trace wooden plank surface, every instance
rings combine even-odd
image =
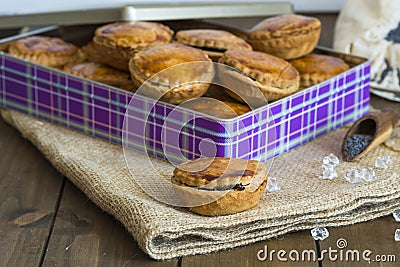
[[[359,267],[370,266],[377,266],[392,267],[399,266],[400,258],[400,242],[395,242],[394,237],[395,230],[400,227],[400,223],[396,222],[391,215],[380,219],[365,223],[356,224],[351,226],[329,229],[330,234],[329,238],[319,243],[321,251],[326,250],[322,266],[325,267],[331,267],[336,266],[340,267],[353,266]]]
[[[57,207],[57,200],[63,184],[63,178],[49,163],[33,145],[21,137],[18,131],[5,124],[0,118],[0,234],[0,266],[38,266],[47,243],[49,233],[52,225],[54,213]]]
[[[314,239],[311,236],[309,231],[302,231],[283,236],[278,239],[273,239],[266,241],[258,242],[254,244],[234,249],[206,255],[201,255],[186,257],[182,257],[182,267],[190,266],[195,267],[246,267],[269,266],[279,267],[304,266],[318,266],[318,261],[302,261],[296,259],[296,254],[290,251],[296,251],[300,253],[300,260],[302,251],[314,251],[317,259],[317,251]],[[286,252],[281,254],[280,258],[278,258],[277,253],[281,250]],[[308,255],[304,257],[308,259]]]
[[[159,262],[151,259],[140,249],[135,241],[120,223],[94,205],[80,190],[71,183],[67,182],[65,188],[59,210],[57,215],[48,250],[45,257],[43,266],[150,266],[162,266],[169,267],[178,266],[178,260],[175,260]]]

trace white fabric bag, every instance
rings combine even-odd
[[[360,56],[370,59],[371,63],[371,87],[372,87],[387,95],[387,91],[392,92],[392,99],[400,96],[400,0],[348,0],[339,15],[336,24],[334,39],[334,49],[342,52]]]

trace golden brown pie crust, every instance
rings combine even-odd
[[[265,165],[255,160],[245,160],[230,158],[215,158],[200,158],[188,161],[177,166],[174,171],[174,175],[171,180],[176,187],[177,196],[186,204],[195,203],[192,199],[207,198],[212,199],[213,194],[217,194],[218,198],[208,203],[190,207],[190,210],[196,213],[209,216],[222,215],[231,214],[249,209],[257,204],[262,195],[267,183],[267,171]]]
[[[81,55],[78,48],[74,45],[66,42],[59,38],[42,36],[32,36],[23,38],[11,43],[7,51],[12,55],[26,60],[40,64],[45,66],[57,68],[61,68],[67,64],[81,61]]]
[[[225,100],[220,100],[206,97],[202,97],[197,99],[193,101],[186,102],[180,105],[183,107],[193,110],[222,119],[231,119],[246,113],[250,111],[250,109],[247,105],[233,101]]]
[[[263,51],[284,59],[294,59],[305,55],[311,52],[316,46],[319,40],[321,29],[321,23],[317,18],[293,14],[286,14],[269,18],[262,21],[253,27],[248,33],[248,40],[255,50]]]
[[[127,71],[128,69],[126,65],[126,58],[134,56],[134,52],[130,51],[126,49],[121,49],[117,50],[109,49],[105,46],[97,45],[93,42],[89,42],[87,45],[83,46],[81,50],[88,61],[93,62],[101,63],[123,71]],[[112,58],[113,60],[108,60]]]
[[[249,77],[246,82],[257,87],[261,90],[267,101],[274,101],[294,93],[299,90],[299,72],[290,63],[282,59],[262,52],[257,51],[227,50],[219,62],[230,66],[238,70],[242,73]],[[241,74],[234,71],[231,71],[229,75],[220,75],[220,79],[225,81],[228,84],[234,84],[234,82],[228,80],[236,76],[242,79]],[[243,102],[243,100],[230,90],[226,90],[228,94],[238,100]],[[247,88],[242,88],[239,90],[244,90]]]
[[[168,27],[162,24],[153,22],[117,22],[115,23],[105,25],[96,29],[94,38],[93,39],[93,47],[97,54],[99,54],[101,62],[122,70],[128,70],[128,63],[135,53],[146,48],[168,43],[171,41],[174,32]]]
[[[206,81],[211,82],[214,76],[214,70],[210,59],[202,50],[176,43],[171,43],[150,48],[137,53],[129,62],[129,68],[133,82],[139,87],[148,79],[154,75],[173,66],[180,65],[176,67],[163,72],[155,77],[158,84],[153,86],[148,83],[147,90],[157,90],[163,93],[162,100],[173,104],[178,104],[189,99],[198,97],[204,94],[209,87],[209,83],[199,82],[201,83],[192,83],[195,81]],[[200,62],[198,67],[194,68],[187,64],[181,65],[180,64],[190,62]]]
[[[182,30],[177,32],[175,36],[176,41],[183,44],[193,46],[202,49],[206,52],[213,61],[217,61],[222,56],[225,51],[229,49],[248,50],[252,50],[251,45],[241,38],[238,37],[229,32],[221,30],[205,29],[194,29],[190,30]]]
[[[310,54],[300,58],[290,61],[291,64],[299,71],[300,75],[300,85],[303,89],[322,82],[328,79],[349,69],[349,65],[345,61],[340,58],[332,56],[327,55],[315,54]]]
[[[71,64],[64,67],[64,71],[81,77],[96,81],[103,83],[123,89],[131,91],[135,91],[136,88],[133,83],[130,77],[129,73],[114,69],[110,67],[100,63],[90,62],[83,62],[85,63]]]
[[[267,183],[266,179],[255,191],[249,192],[246,190],[240,191],[236,190],[232,190],[227,193],[222,197],[210,203],[194,207],[190,207],[189,210],[200,215],[211,216],[227,215],[236,213],[248,210],[252,208],[257,205],[263,194],[265,190]]]

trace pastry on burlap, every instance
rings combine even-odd
[[[400,180],[398,175],[400,154],[382,146],[376,148],[359,162],[348,163],[342,161],[338,168],[340,178],[344,170],[353,167],[373,167],[377,156],[390,155],[395,161],[385,170],[375,170],[379,178],[375,181],[367,183],[351,184],[342,178],[331,180],[322,180],[318,178],[322,172],[321,164],[322,158],[330,153],[338,154],[346,129],[340,129],[330,133],[275,159],[268,176],[277,178],[282,188],[280,191],[272,193],[265,192],[258,204],[253,208],[247,211],[226,216],[206,217],[192,213],[184,208],[176,208],[156,201],[142,191],[136,184],[133,177],[145,178],[156,170],[165,175],[171,175],[174,167],[164,161],[153,159],[154,169],[145,169],[147,157],[135,151],[136,162],[130,165],[133,169],[131,174],[126,165],[121,147],[57,126],[53,125],[13,111],[2,111],[3,117],[42,151],[52,164],[75,184],[95,203],[104,210],[117,218],[135,238],[142,249],[154,259],[168,259],[185,255],[202,254],[236,247],[279,236],[294,231],[313,228],[317,225],[328,227],[347,225],[365,221],[389,214],[395,209],[400,208]]]

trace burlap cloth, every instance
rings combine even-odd
[[[395,209],[400,208],[400,179],[396,173],[399,169],[399,154],[383,146],[377,148],[371,152],[358,163],[341,163],[338,168],[340,172],[351,167],[373,167],[377,156],[388,155],[393,156],[394,162],[387,170],[375,170],[379,178],[375,181],[367,183],[351,184],[341,177],[334,180],[319,180],[322,172],[321,164],[322,158],[330,153],[340,155],[340,146],[346,129],[340,129],[319,138],[276,159],[272,165],[269,175],[278,178],[282,188],[279,192],[265,193],[257,206],[251,210],[237,214],[219,217],[204,217],[189,212],[184,208],[176,208],[157,202],[139,189],[126,165],[121,147],[57,126],[37,120],[13,111],[1,111],[4,119],[19,130],[23,135],[39,148],[51,163],[85,193],[98,206],[118,219],[134,237],[142,249],[154,259],[167,259],[187,255],[208,253],[244,245],[278,236],[293,231],[313,228],[318,225],[328,227],[348,225],[373,219],[390,213]],[[144,169],[140,161],[146,156],[137,153],[137,168],[132,175],[145,177],[153,169]],[[159,160],[152,160],[156,168],[172,173],[172,167],[166,162]]]

